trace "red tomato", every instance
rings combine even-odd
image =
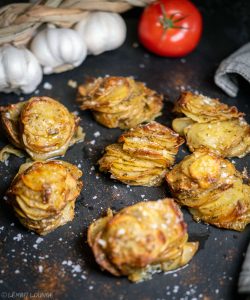
[[[140,41],[146,48],[154,53],[162,56],[177,57],[183,56],[191,52],[197,45],[200,39],[202,30],[202,18],[200,13],[196,7],[188,0],[160,0],[149,5],[143,12],[139,24],[139,37]]]

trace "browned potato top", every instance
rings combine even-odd
[[[250,127],[244,119],[244,114],[239,112],[236,107],[230,107],[216,99],[212,99],[202,95],[195,95],[189,92],[184,92],[176,103],[174,111],[185,114],[185,117],[177,118],[173,120],[172,125],[174,130],[186,138],[187,145],[192,152],[202,147],[206,147],[217,154],[224,157],[242,157],[250,152]]]
[[[88,230],[88,242],[94,253],[96,260],[101,267],[116,276],[127,275],[131,281],[140,281],[150,277],[150,272],[156,268],[165,271],[179,267],[186,264],[192,258],[198,247],[198,243],[191,243],[187,242],[188,237],[185,224],[180,210],[171,198],[155,201],[141,202],[129,207],[123,209],[114,216],[110,210],[107,216],[92,223]]]
[[[143,122],[147,122],[152,120],[159,116],[163,105],[162,101],[163,97],[155,92],[146,87],[143,83],[135,81],[132,77],[107,77],[101,78],[99,77],[79,86],[78,93],[78,101],[81,102],[81,107],[83,110],[88,109],[92,110],[97,121],[110,128],[120,127],[120,128],[125,129],[134,127]]]
[[[72,114],[70,114],[66,107],[59,103],[59,102],[47,97],[43,97],[39,98],[33,97],[25,105],[21,113],[20,119],[22,131],[22,139],[27,152],[32,156],[33,152],[56,152],[63,147],[68,144],[73,136],[76,129],[75,118]]]
[[[197,95],[190,92],[183,92],[178,100],[175,105],[174,112],[182,113],[193,120],[200,123],[219,120],[221,121],[244,116],[244,113],[238,112],[237,108],[233,106],[231,107],[226,104],[222,103],[217,99],[210,98],[206,96],[202,95]]]
[[[24,225],[30,229],[34,230],[40,234],[44,234],[65,223],[73,218],[74,203],[80,192],[82,187],[82,183],[80,179],[82,172],[75,166],[63,161],[48,161],[46,162],[39,162],[29,163],[22,165],[19,172],[13,181],[7,193],[9,201],[13,206],[17,216]]]
[[[113,178],[117,179],[127,184],[134,185],[156,186],[161,184],[169,166],[173,165],[176,155],[180,146],[183,142],[183,140],[180,136],[170,129],[156,122],[152,122],[147,124],[138,126],[129,130],[120,136],[118,143],[110,145],[105,148],[106,152],[103,157],[99,160],[100,170],[106,172],[110,172]]]
[[[243,230],[250,221],[250,186],[243,183],[243,176],[236,170],[234,165],[230,162],[205,149],[196,150],[192,155],[187,156],[166,175],[166,179],[168,183],[173,195],[181,205],[185,205],[189,207],[194,219],[198,221],[201,220],[219,227],[237,230]]]

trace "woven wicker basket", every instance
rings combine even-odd
[[[10,43],[17,46],[27,44],[34,35],[38,27],[45,23],[51,23],[61,27],[72,27],[75,23],[80,21],[86,12],[97,10],[116,12],[120,13],[128,10],[134,6],[144,6],[153,0],[72,0],[42,0],[37,2],[27,3],[12,4],[2,7],[0,10],[0,45],[7,43]]]

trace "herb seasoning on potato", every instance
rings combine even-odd
[[[128,129],[136,126],[141,123],[152,121],[161,114],[161,110],[163,106],[163,96],[148,88],[141,82],[136,81],[131,77],[105,77],[103,78],[99,77],[79,86],[78,91],[78,96],[77,100],[81,103],[81,107],[83,110],[90,109],[93,113],[96,121],[107,127],[112,128],[118,127],[122,129]]]
[[[113,178],[130,185],[159,186],[164,179],[168,168],[174,164],[175,156],[177,153],[180,146],[184,141],[179,135],[170,129],[154,121],[147,124],[137,126],[122,134],[118,140],[118,143],[112,144],[106,147],[104,156],[99,161],[100,171],[111,173]]]
[[[25,150],[33,160],[45,160],[49,158],[65,155],[68,147],[79,141],[83,141],[84,135],[82,129],[79,125],[79,118],[68,111],[66,107],[54,99],[47,97],[33,97],[26,102],[14,104],[6,107],[1,107],[1,118],[3,126],[9,140],[16,147]]]
[[[219,155],[225,157],[243,157],[250,152],[250,127],[244,119],[244,114],[238,111],[236,107],[231,107],[218,101],[217,99],[212,99],[202,95],[196,95],[189,92],[184,92],[175,105],[174,111],[185,115],[185,117],[174,119],[172,125],[174,130],[185,137],[189,148],[192,152],[201,147],[205,147]]]
[[[214,153],[210,152],[206,149],[198,149],[192,155],[187,156],[166,175],[166,179],[173,196],[179,204],[187,206],[196,221],[203,221],[218,227],[240,231],[244,230],[245,226],[250,223],[250,185],[244,183],[242,174],[236,170],[234,165],[229,161],[218,156]]]

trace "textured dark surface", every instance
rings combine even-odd
[[[89,224],[109,207],[116,210],[145,199],[158,199],[168,195],[166,184],[158,188],[130,187],[114,181],[107,176],[99,174],[95,165],[105,146],[115,141],[120,134],[120,130],[105,128],[96,123],[89,112],[80,112],[75,101],[76,90],[67,85],[69,78],[81,83],[85,76],[121,75],[125,76],[132,75],[137,79],[146,82],[149,87],[167,95],[163,115],[157,120],[163,124],[170,125],[172,103],[182,88],[196,90],[212,97],[220,97],[222,101],[235,106],[247,114],[246,118],[250,121],[249,109],[250,93],[250,85],[240,80],[240,92],[237,99],[230,99],[213,84],[213,74],[221,60],[242,45],[250,40],[250,21],[249,17],[250,5],[243,1],[195,1],[204,16],[204,33],[199,47],[190,55],[184,59],[171,59],[156,57],[138,46],[136,31],[139,9],[125,15],[128,26],[128,35],[125,43],[120,49],[97,56],[89,56],[81,67],[69,72],[44,77],[43,83],[39,86],[37,94],[50,96],[61,101],[72,111],[78,111],[86,134],[86,139],[84,143],[76,145],[69,150],[63,159],[78,165],[84,172],[83,179],[84,187],[76,205],[76,215],[74,220],[40,240],[38,236],[23,228],[5,203],[3,196],[19,166],[26,160],[10,157],[8,165],[0,163],[0,298],[22,298],[20,292],[26,293],[27,299],[37,295],[42,298],[78,300],[83,299],[138,299],[143,300],[188,299],[242,299],[237,293],[237,280],[249,239],[250,225],[241,233],[219,229],[192,221],[187,211],[183,209],[191,239],[200,241],[200,249],[189,265],[181,270],[168,274],[156,274],[151,281],[138,284],[130,284],[126,278],[116,278],[99,270],[86,243],[86,231]],[[14,103],[24,99],[12,94],[0,94],[0,104]],[[250,167],[249,158],[234,159],[238,169],[243,171],[243,167]],[[184,147],[178,155],[177,162],[188,153]],[[42,87],[45,81],[52,84],[52,90],[46,90]],[[0,147],[6,143],[1,131]],[[100,136],[96,137],[95,132],[100,132]],[[24,100],[30,97],[25,95]]]

